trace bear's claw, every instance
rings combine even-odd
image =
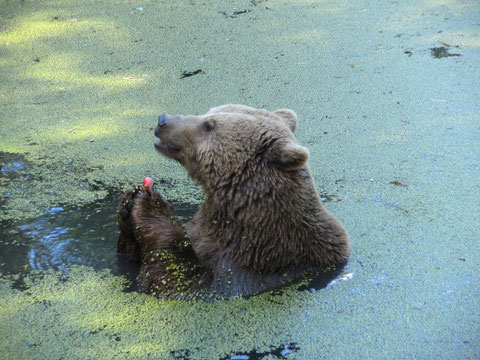
[[[122,197],[122,198],[119,209],[119,213],[122,219],[126,220],[129,218],[133,208],[134,204],[134,200],[138,195],[140,193],[147,193],[145,188],[142,186],[134,186],[133,189],[125,193]]]

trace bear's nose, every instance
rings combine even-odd
[[[158,121],[158,125],[161,127],[165,126],[168,122],[168,115],[164,114],[163,114],[159,116]]]

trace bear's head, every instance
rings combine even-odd
[[[161,115],[158,120],[158,124],[155,130],[155,135],[160,140],[154,144],[156,149],[162,154],[179,162],[186,168],[190,176],[208,189],[213,189],[231,182],[233,177],[251,177],[258,173],[263,174],[275,168],[282,172],[291,172],[305,167],[308,156],[308,150],[298,144],[293,134],[298,119],[293,111],[286,109],[277,110],[272,112],[240,105],[226,105],[210,109],[205,115]]]

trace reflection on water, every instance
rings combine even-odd
[[[25,169],[25,165],[21,159],[17,159],[13,158],[8,161],[4,161],[6,162],[0,166],[0,173],[3,175],[10,175],[8,174],[14,171],[17,171]]]
[[[0,194],[0,206],[4,205],[8,199],[13,193],[9,190],[5,190],[9,187],[3,187],[10,183],[15,183],[15,189],[20,192],[26,188],[30,175],[27,170],[27,165],[24,159],[17,154],[13,154],[0,152],[0,188],[2,191]]]
[[[30,221],[14,224],[0,223],[0,271],[4,273],[24,273],[30,270],[57,269],[62,269],[69,265],[80,264],[90,266],[97,269],[109,268],[116,273],[123,273],[122,268],[123,264],[118,260],[115,252],[117,236],[117,229],[115,211],[118,196],[111,195],[100,203],[90,205],[80,208],[67,209],[56,207],[49,209],[45,215]]]
[[[123,274],[132,279],[138,271],[138,266],[127,262],[125,258],[116,254],[116,246],[118,235],[118,230],[116,218],[116,209],[120,193],[110,195],[100,202],[82,207],[66,209],[59,207],[53,207],[47,210],[45,215],[35,219],[21,223],[12,224],[4,222],[0,224],[0,272],[6,274],[25,274],[32,270],[63,269],[71,265],[81,265],[90,266],[98,270],[108,268],[115,274]],[[177,215],[185,221],[190,220],[197,208],[188,205],[175,203]]]

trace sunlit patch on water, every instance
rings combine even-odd
[[[349,272],[351,273],[345,273],[341,274],[341,275],[330,282],[328,283],[327,287],[331,287],[336,284],[340,282],[346,281],[352,279],[353,277],[353,273]]]
[[[329,288],[340,282],[349,280],[353,277],[353,273],[347,271],[348,267],[348,263],[345,263],[340,265],[326,269],[310,276],[308,281],[303,283],[298,289],[302,291],[309,291],[314,293],[322,289]]]

